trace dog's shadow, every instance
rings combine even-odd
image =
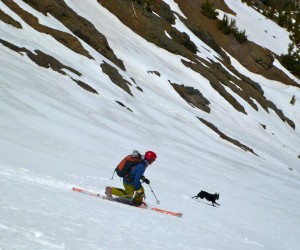
[[[193,199],[196,201],[200,203],[204,204],[217,208],[219,208],[220,205],[216,206],[212,205],[213,204],[207,203],[199,200]]]

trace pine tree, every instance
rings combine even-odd
[[[212,3],[207,0],[206,1],[201,7],[202,11],[200,12],[206,16],[211,19],[216,19],[218,15],[218,13],[215,8],[214,5],[214,3]]]
[[[275,9],[271,7],[270,7],[267,17],[271,19],[273,19],[275,14]]]

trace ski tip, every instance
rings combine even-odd
[[[84,190],[77,187],[73,187],[72,190],[75,191],[80,192]]]
[[[151,208],[151,210],[166,214],[173,216],[180,217],[184,216],[183,215],[183,214],[179,212],[175,212],[164,210],[157,208]]]
[[[179,213],[175,212],[177,213],[172,212],[174,213],[169,214],[173,216],[182,218],[183,214],[181,213]]]

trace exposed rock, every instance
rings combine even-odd
[[[23,54],[20,52],[25,52],[30,59],[38,65],[45,68],[50,68],[59,73],[66,75],[66,72],[62,69],[66,69],[75,74],[81,77],[81,73],[72,68],[67,66],[63,64],[53,57],[44,53],[43,52],[39,50],[35,50],[34,53],[27,49],[23,47],[21,48],[6,41],[2,39],[0,39],[0,43],[1,43],[8,48],[12,50],[21,54]]]
[[[211,123],[201,118],[197,117],[200,121],[208,127],[210,128],[219,135],[222,139],[226,140],[231,143],[239,147],[245,151],[248,151],[257,156],[258,156],[251,148],[243,144],[236,140],[229,137],[223,133],[216,127]]]
[[[22,28],[21,24],[17,21],[12,18],[12,17],[8,15],[0,9],[0,20],[17,28]]]
[[[161,18],[156,15],[152,13],[151,15],[151,19],[143,14],[143,4],[133,1],[134,9],[137,16],[136,18],[132,8],[131,1],[117,0],[98,0],[98,2],[116,16],[119,20],[136,33],[141,36],[148,41],[172,53],[177,54],[190,59],[194,61],[194,54],[197,50],[195,45],[186,34],[180,32],[175,28],[171,25],[170,20],[166,20],[165,18]],[[165,13],[168,12],[170,16],[174,16],[168,5],[163,1],[157,1],[153,1],[154,10],[160,11]],[[166,31],[172,38],[171,40],[165,33]]]
[[[153,0],[152,3],[152,7],[153,11],[154,11],[161,17],[166,21],[171,24],[175,24],[175,17],[169,5],[164,2],[165,1],[157,0]]]
[[[0,43],[6,47],[22,55],[26,53],[29,58],[38,65],[45,68],[50,68],[55,71],[61,74],[66,75],[68,74],[63,70],[65,69],[81,77],[81,73],[72,68],[67,66],[63,64],[53,57],[42,52],[43,51],[35,50],[34,53],[27,49],[23,47],[22,48],[12,44],[2,39],[0,39]],[[71,76],[71,79],[75,82],[81,87],[86,90],[93,93],[98,94],[96,90],[95,90],[87,84],[79,80],[73,79]]]
[[[293,95],[292,100],[291,98],[290,104],[294,105],[296,101],[295,95]]]
[[[252,52],[252,55],[251,55],[255,62],[262,66],[265,70],[268,70],[272,68],[273,66],[274,58],[271,53],[266,50],[265,51],[259,50]]]
[[[114,83],[119,87],[123,89],[125,91],[132,96],[133,96],[128,85],[131,85],[131,83],[127,81],[119,74],[118,70],[109,64],[105,62],[104,62],[100,65],[103,71],[111,80]]]
[[[216,20],[212,20],[204,16],[201,12],[201,6],[204,1],[184,0],[175,0],[188,20],[185,24],[188,26],[188,23],[193,23],[192,32],[201,39],[204,38],[199,36],[198,29],[201,33],[205,32],[209,33],[214,42],[212,43],[205,42],[221,55],[214,43],[217,43],[219,47],[223,48],[249,70],[254,73],[262,75],[269,79],[279,81],[285,84],[300,87],[297,83],[282,71],[273,65],[274,56],[279,60],[279,55],[275,55],[270,51],[250,41],[242,44],[238,43],[235,39],[230,36],[227,36],[223,34],[217,29]],[[223,0],[213,0],[215,7],[225,12],[233,14],[226,4]]]
[[[147,73],[155,74],[156,75],[160,77],[161,76],[160,72],[156,71],[147,71]]]
[[[259,124],[264,128],[262,129],[266,129],[266,125],[262,124]]]
[[[55,0],[40,1],[32,0],[23,0],[32,7],[46,15],[49,13],[60,21],[70,30],[77,36],[83,40],[101,54],[121,68],[121,69],[126,70],[124,65],[122,61],[115,55],[113,51],[110,47],[104,35],[103,35],[95,28],[93,24],[75,12],[62,0],[59,1]]]
[[[188,19],[182,18],[172,11],[169,5],[160,0],[98,0],[99,4],[106,8],[128,27],[148,41],[172,53],[183,56],[187,60],[181,60],[183,64],[206,78],[214,89],[238,111],[247,114],[243,104],[238,101],[236,95],[242,98],[255,110],[259,110],[259,105],[267,111],[272,108],[282,121],[286,122],[294,129],[296,124],[286,117],[271,101],[267,100],[260,85],[237,71],[231,64],[230,59],[221,48],[223,48],[236,58],[251,71],[262,75],[270,79],[275,79],[291,85],[298,86],[295,82],[287,77],[284,73],[273,66],[274,57],[271,52],[251,42],[242,45],[220,33],[217,29],[215,21],[210,20],[201,14],[201,5],[204,1],[184,0],[175,0]],[[116,57],[104,36],[87,20],[76,13],[63,1],[49,0],[45,1],[23,0],[28,4],[45,15],[49,13],[66,26],[76,36],[40,25],[36,17],[22,9],[13,0],[2,0],[5,4],[20,16],[27,23],[39,31],[49,34],[69,48],[90,58],[89,54],[82,46],[77,36],[122,69],[125,70],[123,62]],[[221,56],[222,64],[212,61],[205,61],[196,54],[199,48],[191,41],[188,35],[179,31],[173,26],[175,18],[179,18],[193,33],[205,42]],[[209,102],[201,94],[199,90],[192,89],[178,85],[172,85],[188,103],[210,113]],[[132,96],[130,88],[132,84],[124,79],[116,68],[104,62],[101,66],[104,73],[108,75],[113,82]],[[39,50],[34,54],[30,52],[26,53],[42,67],[49,67],[48,63],[54,70],[64,74],[63,67]],[[214,0],[215,6],[223,11],[231,12],[223,0]],[[159,71],[147,71],[153,73],[160,77]],[[135,86],[138,90],[142,91],[141,87]]]
[[[66,69],[79,76],[81,76],[81,73],[72,68],[67,66],[63,64],[59,61],[53,57],[42,52],[43,51],[35,50],[35,54],[30,51],[27,51],[27,53],[28,57],[38,65],[45,68],[50,68],[64,75],[66,75],[66,72],[62,70],[65,69]]]
[[[0,43],[6,47],[22,55],[21,51],[22,52],[26,52],[28,51],[27,49],[23,47],[21,48],[15,45],[4,40],[0,38]]]
[[[126,107],[123,103],[119,101],[114,101],[117,103],[121,106],[126,108],[128,110],[132,112],[133,112],[130,108]]]
[[[295,131],[295,123],[293,121],[286,117],[282,111],[283,110],[278,109],[274,103],[270,101],[269,102],[269,107],[273,109],[280,118],[282,121],[288,123]]]
[[[73,81],[77,83],[80,87],[92,93],[97,94],[99,93],[93,88],[89,85],[79,80],[74,79],[72,78]]]
[[[243,106],[230,94],[226,90],[222,85],[224,85],[228,87],[234,92],[246,101],[256,110],[258,110],[257,106],[252,99],[256,100],[267,112],[269,108],[274,110],[281,120],[288,123],[295,130],[295,123],[284,115],[284,113],[279,109],[276,106],[271,100],[267,100],[262,89],[260,85],[236,71],[232,66],[228,65],[228,67],[239,79],[230,74],[220,65],[214,62],[211,63],[211,67],[207,69],[202,67],[198,64],[196,64],[182,60],[182,63],[200,74],[210,81],[211,86],[233,106],[237,110],[242,113],[247,114]]]
[[[212,87],[222,96],[233,106],[236,110],[245,114],[247,114],[244,108],[232,95],[228,93],[224,87],[222,85],[217,77],[218,74],[214,74],[213,72],[210,72],[199,64],[197,64],[189,62],[182,60],[182,63],[186,66],[192,69],[197,72],[203,76],[207,79],[208,79]]]
[[[180,96],[190,104],[191,104],[200,109],[208,113],[210,113],[210,109],[208,105],[211,103],[201,94],[201,92],[197,89],[195,89],[192,87],[181,85],[179,85],[175,83],[170,83]]]
[[[92,58],[89,54],[83,47],[77,38],[65,32],[50,28],[46,26],[40,24],[38,18],[37,18],[28,12],[18,6],[14,1],[10,0],[3,0],[4,3],[13,11],[17,14],[29,25],[33,28],[40,32],[51,35],[54,38],[65,46],[72,50],[89,58]],[[43,2],[45,1],[40,1]]]

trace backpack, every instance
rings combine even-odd
[[[142,161],[142,157],[140,153],[136,150],[134,150],[132,154],[125,157],[116,167],[114,172],[116,172],[119,177],[125,177],[129,175],[133,167]]]

